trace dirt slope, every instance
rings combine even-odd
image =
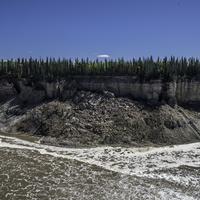
[[[193,142],[200,140],[200,113],[187,110],[177,106],[178,107],[173,108],[168,105],[164,105],[157,107],[151,107],[127,98],[115,98],[113,94],[105,91],[104,94],[100,94],[88,92],[78,92],[72,99],[62,102],[54,100],[54,101],[44,103],[31,109],[27,109],[23,118],[16,123],[13,127],[18,132],[24,132],[42,136],[41,142],[67,146],[79,146],[112,145],[132,145],[130,146],[149,144],[156,144],[160,145],[169,144],[177,144]],[[16,108],[10,112],[16,112]]]

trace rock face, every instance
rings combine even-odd
[[[179,80],[172,82],[164,82],[157,80],[146,82],[141,82],[133,77],[85,77],[70,77],[65,80],[52,82],[25,80],[16,80],[12,81],[0,80],[0,131],[31,133],[35,135],[44,136],[41,142],[48,143],[55,145],[74,146],[112,145],[135,145],[148,143],[161,144],[177,144],[200,141],[200,114],[196,111],[191,111],[180,107],[179,105],[193,106],[200,107],[200,82],[196,81],[183,80]]]
[[[198,81],[178,81],[176,85],[176,93],[175,95],[177,99],[177,102],[181,105],[185,105],[198,107],[200,104],[200,82]]]
[[[177,104],[179,105],[200,106],[200,81],[184,80],[179,80],[172,82],[162,82],[161,80],[157,80],[146,82],[142,82],[138,81],[135,77],[100,77],[76,76],[74,77],[70,77],[65,80],[58,81],[54,82],[39,82],[35,83],[30,81],[24,80],[20,80],[17,85],[19,92],[19,98],[25,102],[34,103],[42,102],[45,99],[57,99],[65,100],[73,97],[76,92],[82,90],[94,92],[98,92],[103,93],[104,91],[108,91],[113,93],[117,96],[122,97],[130,97],[133,99],[147,102],[148,104],[155,105],[162,104],[166,103],[172,106]]]
[[[24,82],[20,81],[18,83],[18,87],[20,88],[20,92],[18,96],[18,97],[23,104],[27,104],[27,105],[40,103],[41,102],[46,98],[45,90],[41,89],[42,88],[38,88],[34,85],[30,85],[28,82],[22,81]]]
[[[54,83],[51,85],[43,83],[37,84],[33,84],[29,82],[17,83],[20,90],[17,98],[13,98],[16,94],[10,96],[11,100],[0,103],[0,131],[15,132],[23,132],[32,134],[42,136],[41,142],[48,144],[67,146],[77,146],[116,145],[127,145],[131,146],[140,145],[151,143],[156,144],[177,144],[200,141],[200,113],[196,111],[191,111],[178,106],[172,107],[167,104],[157,106],[153,106],[136,101],[129,98],[120,97],[116,97],[115,94],[109,91],[103,91],[102,94],[88,91],[79,91],[75,81],[69,83],[63,82],[63,85]],[[176,87],[170,83],[161,88],[161,97],[169,102],[174,100],[174,95],[177,91]],[[9,85],[9,94],[12,94],[11,85]],[[62,98],[63,101],[55,100],[57,97]],[[144,88],[149,88],[151,86],[143,85]],[[155,85],[150,88],[155,91]],[[20,102],[15,100],[20,98]],[[43,100],[48,98],[48,102]],[[31,106],[32,102],[36,104]]]
[[[73,98],[63,102],[55,100],[51,102],[42,104],[41,105],[27,111],[26,117],[15,125],[17,131],[29,133],[44,136],[41,142],[55,145],[74,146],[82,146],[107,145],[127,145],[131,146],[147,144],[151,143],[160,145],[167,144],[178,144],[199,141],[200,139],[200,116],[198,112],[190,111],[179,107],[173,108],[168,105],[164,105],[152,108],[151,106],[145,105],[127,98],[116,98],[111,92],[105,92],[102,94],[80,91]]]
[[[97,91],[101,92],[106,90],[107,91],[113,92],[116,96],[127,97],[132,97],[133,99],[146,101],[150,103],[156,103],[159,101],[159,97],[162,89],[162,84],[159,80],[147,83],[141,83],[135,80],[134,78],[130,77],[115,77],[114,80],[111,78],[105,78],[104,80],[98,79],[84,79],[83,81],[79,80],[77,81],[78,89],[82,90]]]
[[[0,102],[4,102],[13,97],[17,95],[17,93],[14,87],[13,88],[13,83],[9,83],[8,81],[4,80],[0,80]]]

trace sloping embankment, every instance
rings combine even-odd
[[[56,100],[46,103],[41,104],[32,108],[23,108],[19,106],[12,106],[12,101],[4,107],[4,118],[8,128],[3,128],[9,132],[23,132],[41,136],[45,136],[41,140],[41,142],[56,145],[73,146],[71,147],[80,146],[113,145],[128,145],[134,146],[148,144],[156,144],[160,145],[171,144],[179,144],[200,141],[200,116],[198,112],[191,111],[178,107],[173,108],[168,105],[164,105],[154,108],[126,98],[116,98],[110,93],[105,93],[102,95],[96,93],[86,92],[79,92],[71,99],[64,102],[56,101]],[[3,106],[1,106],[1,112],[2,111]]]
[[[73,146],[88,146],[108,144],[115,145],[138,145],[151,143],[156,144],[178,144],[192,142],[200,140],[200,116],[198,112],[187,110],[176,105],[176,103],[189,105],[199,105],[200,91],[198,82],[182,82],[164,83],[157,81],[146,83],[139,83],[129,77],[128,79],[122,78],[121,82],[116,76],[115,81],[111,84],[110,80],[106,78],[105,82],[99,79],[83,79],[78,81],[78,76],[77,79],[49,83],[47,82],[32,82],[25,80],[15,82],[13,88],[13,83],[1,82],[0,99],[2,101],[0,109],[0,124],[1,130],[12,132],[22,132],[45,136],[41,141],[47,143],[58,145]],[[128,96],[134,99],[144,101],[136,101],[119,96]],[[106,89],[115,93],[113,93],[103,90]],[[12,98],[12,101],[6,101]],[[141,86],[136,87],[137,84]],[[149,105],[143,102],[147,102]]]

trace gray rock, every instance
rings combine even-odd
[[[110,98],[114,98],[115,96],[115,94],[111,92],[107,91],[104,91],[103,93],[105,97]]]

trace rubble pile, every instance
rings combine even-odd
[[[134,146],[152,144],[162,145],[165,144],[176,144],[196,141],[200,139],[200,125],[199,123],[200,119],[199,115],[177,106],[178,107],[173,108],[168,105],[164,105],[156,107],[151,107],[142,103],[126,98],[116,98],[113,93],[105,91],[101,94],[84,91],[79,91],[70,99],[63,102],[56,100],[50,102],[46,102],[27,111],[26,116],[15,125],[18,132],[30,133],[36,135],[42,136],[41,141],[42,143],[74,147],[79,146],[116,145],[123,145]]]

